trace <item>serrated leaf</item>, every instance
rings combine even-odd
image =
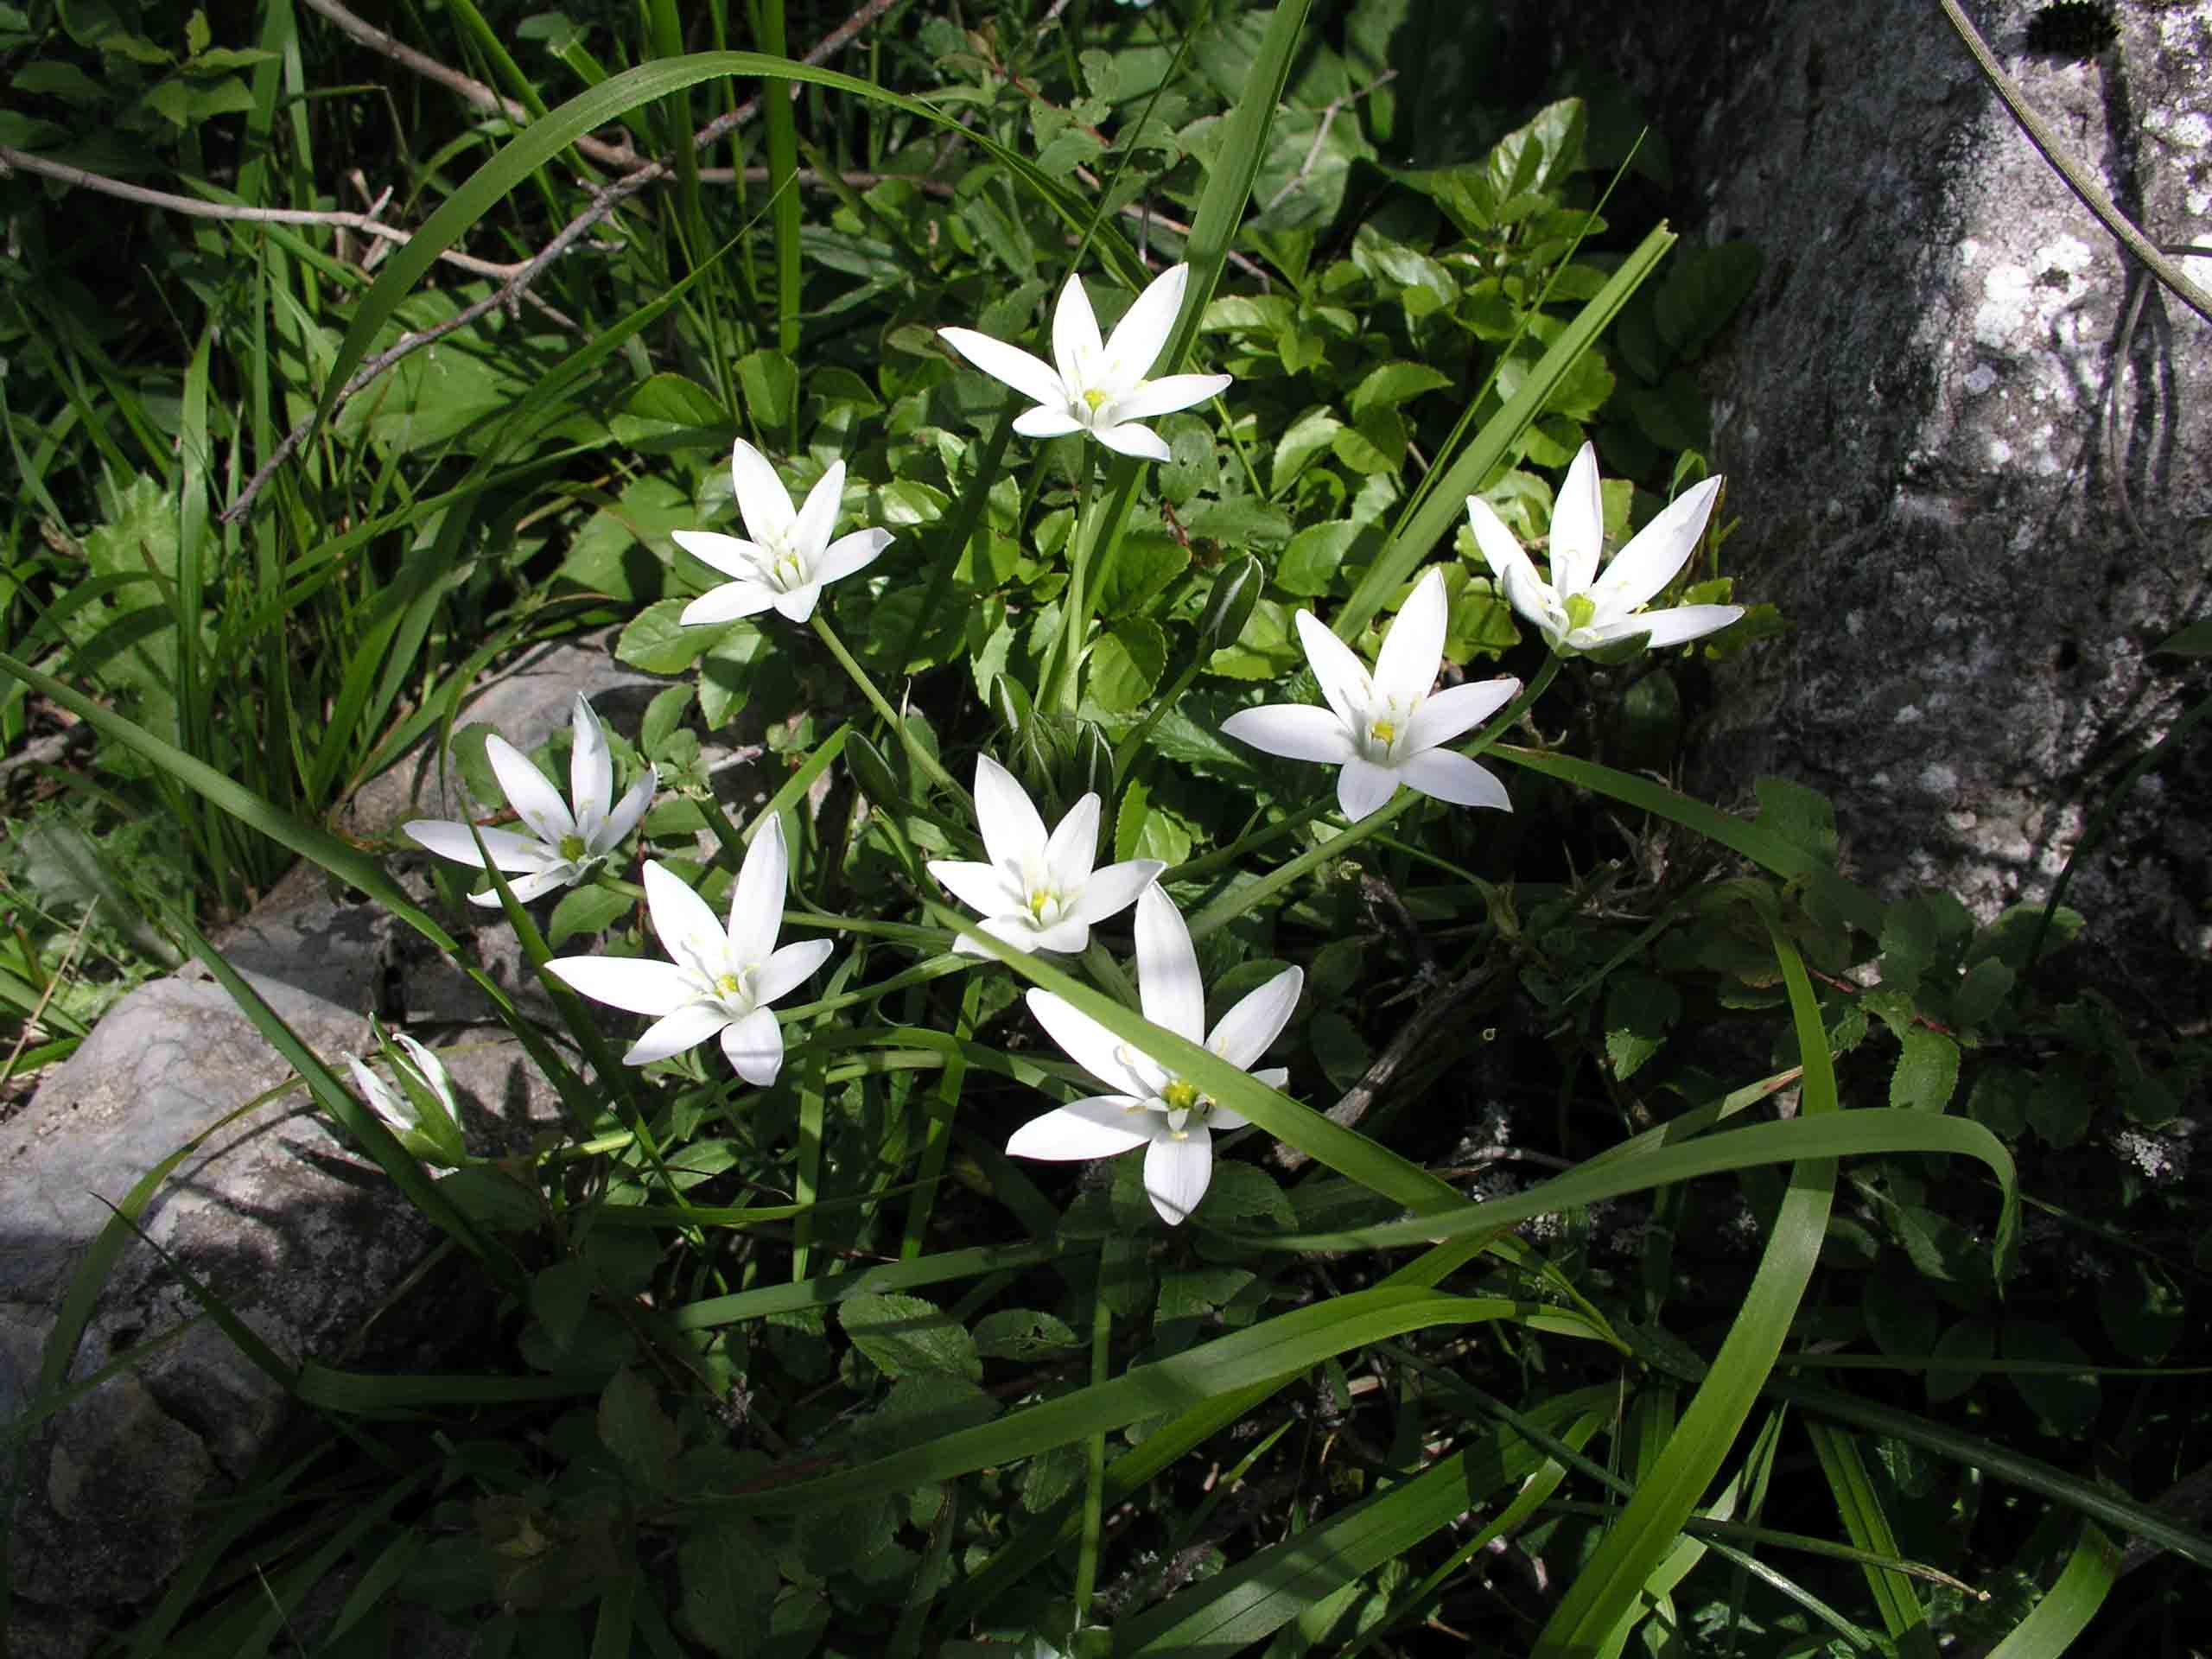
[[[722,1659],[756,1659],[766,1646],[782,1580],[772,1550],[748,1522],[741,1517],[709,1515],[683,1529],[677,1556],[682,1588],[681,1616],[690,1634]]]
[[[1968,1027],[1980,1025],[1997,1013],[2010,995],[2016,980],[2012,969],[2001,961],[1991,957],[1975,963],[1952,993],[1948,1012],[1951,1024]]]
[[[546,943],[555,950],[575,937],[597,935],[620,918],[635,901],[620,892],[608,888],[588,885],[570,888],[557,904],[546,926]]]
[[[709,729],[718,729],[746,706],[750,696],[755,669],[769,651],[768,637],[749,620],[739,620],[726,626],[709,650],[699,658],[698,695],[702,717]]]
[[[534,1274],[530,1286],[531,1312],[558,1347],[569,1348],[589,1306],[593,1275],[588,1263],[576,1257],[564,1257]]]
[[[1058,1357],[1081,1348],[1082,1340],[1065,1321],[1051,1313],[1032,1309],[1003,1309],[987,1315],[976,1325],[974,1335],[977,1350],[986,1357],[1030,1360]]]
[[[631,1478],[649,1490],[658,1491],[666,1488],[682,1440],[674,1421],[660,1405],[658,1386],[639,1371],[626,1367],[614,1373],[601,1396],[597,1420],[600,1439]]]
[[[1648,1062],[1663,1044],[1666,1033],[1680,1016],[1683,1006],[1679,993],[1668,982],[1644,975],[1621,974],[1608,982],[1605,1016],[1605,1039],[1608,1060],[1617,1079],[1626,1080]]]
[[[1279,560],[1274,575],[1275,584],[1286,591],[1305,597],[1320,596],[1332,591],[1346,560],[1364,536],[1379,543],[1380,536],[1370,528],[1346,519],[1311,525],[1294,535]]]
[[[637,615],[625,627],[618,641],[615,652],[618,661],[651,674],[677,674],[687,669],[720,640],[729,626],[685,627],[678,620],[690,601],[682,595],[656,601]]]
[[[1773,777],[1760,777],[1753,785],[1760,809],[1755,821],[1758,827],[1782,837],[1832,869],[1834,866],[1840,844],[1833,803],[1816,791],[1787,779]]]
[[[1451,378],[1430,365],[1397,359],[1378,365],[1365,375],[1351,395],[1350,408],[1357,419],[1373,409],[1391,409],[1426,391],[1452,385]]]
[[[1933,1349],[1933,1357],[1952,1361],[1979,1361],[1993,1357],[1996,1349],[1995,1328],[1980,1319],[1970,1319],[1954,1325],[1939,1338]],[[1931,1403],[1944,1403],[1969,1393],[1978,1385],[1985,1373],[1974,1369],[1948,1370],[1930,1370],[1926,1375],[1926,1393]]]
[[[632,444],[683,433],[728,428],[729,416],[716,397],[704,387],[672,371],[655,374],[634,387],[620,410],[607,420],[608,430],[620,442]]]
[[[2101,1386],[2088,1356],[2073,1338],[2056,1327],[2033,1321],[2011,1320],[2003,1328],[2002,1349],[2006,1358],[2080,1364],[2079,1374],[2012,1373],[2009,1379],[2050,1433],[2069,1442],[2082,1433],[2095,1419],[2101,1402]]]
[[[887,1376],[940,1376],[978,1382],[982,1375],[981,1357],[972,1335],[925,1300],[904,1295],[860,1295],[839,1305],[839,1322],[858,1349]]]
[[[1277,442],[1270,474],[1272,490],[1280,496],[1300,470],[1313,457],[1327,450],[1344,423],[1325,406],[1310,409],[1294,421]]]
[[[2188,1309],[2185,1297],[2162,1265],[2135,1256],[2119,1267],[2095,1298],[2107,1332],[2115,1346],[2139,1365],[2162,1365],[2185,1327]]]
[[[1096,594],[1095,610],[1098,615],[1110,621],[1137,612],[1187,568],[1191,559],[1190,552],[1172,533],[1132,531],[1125,532],[1116,547],[1111,563],[1103,571]]]
[[[1960,1050],[1950,1036],[1916,1026],[1901,1034],[1901,1055],[1890,1082],[1890,1105],[1899,1108],[1931,1111],[1945,1110],[1955,1089],[1960,1068]]]
[[[791,362],[779,353],[764,348],[753,352],[740,359],[736,366],[747,410],[763,439],[786,432],[795,418],[799,375]]]
[[[1099,709],[1109,714],[1128,713],[1142,706],[1158,683],[1166,661],[1167,644],[1164,629],[1146,618],[1129,618],[1117,623],[1090,648],[1088,668],[1088,692]]]

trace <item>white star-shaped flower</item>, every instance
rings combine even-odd
[[[1046,438],[1085,431],[1111,450],[1163,462],[1170,459],[1169,448],[1151,429],[1134,423],[1192,406],[1219,393],[1232,382],[1227,374],[1178,374],[1149,380],[1145,377],[1164,348],[1183,303],[1189,276],[1188,265],[1178,264],[1154,279],[1123,314],[1109,338],[1103,341],[1094,313],[1079,277],[1071,273],[1056,307],[1052,327],[1054,364],[1048,365],[1027,351],[974,330],[950,327],[938,330],[939,336],[974,365],[1034,400],[1038,405],[1016,418],[1014,430],[1025,436]]]
[[[1599,576],[1604,538],[1603,507],[1593,447],[1586,442],[1573,461],[1554,505],[1548,540],[1551,582],[1540,579],[1523,547],[1486,502],[1470,495],[1467,504],[1472,533],[1510,605],[1540,631],[1554,652],[1584,652],[1644,634],[1651,649],[1681,645],[1727,626],[1745,613],[1739,605],[1691,605],[1645,613],[1640,609],[1672,582],[1696,549],[1723,482],[1717,475],[1688,489],[1625,544]]]
[[[447,1069],[435,1054],[410,1036],[400,1033],[396,1039],[404,1053],[393,1052],[381,1027],[372,1021],[372,1033],[386,1044],[384,1053],[397,1086],[381,1078],[355,1055],[345,1056],[364,1101],[409,1152],[434,1166],[440,1175],[467,1161],[452,1081]]]
[[[1052,993],[1033,988],[1027,1000],[1037,1020],[1069,1057],[1112,1092],[1076,1101],[1025,1124],[1007,1144],[1009,1155],[1048,1160],[1090,1160],[1146,1147],[1144,1185],[1155,1210],[1169,1225],[1178,1225],[1197,1208],[1209,1185],[1212,1165],[1211,1133],[1243,1128],[1247,1121]],[[1137,904],[1135,937],[1142,1013],[1149,1021],[1207,1049],[1247,1071],[1280,1035],[1295,1009],[1302,985],[1302,970],[1290,967],[1243,998],[1206,1033],[1204,993],[1190,932],[1173,902],[1156,887],[1147,887]],[[1279,1090],[1287,1079],[1287,1068],[1253,1071],[1255,1080]]]
[[[955,896],[982,915],[981,930],[1021,950],[1076,953],[1086,949],[1090,926],[1126,909],[1166,867],[1160,860],[1135,860],[1093,869],[1102,803],[1096,792],[1085,793],[1049,836],[1032,801],[1011,772],[988,755],[978,755],[976,778],[976,811],[989,861],[931,861],[927,869]],[[954,948],[963,955],[987,956],[984,948],[962,935]]]
[[[1224,721],[1221,731],[1268,753],[1341,766],[1337,793],[1345,818],[1356,821],[1384,806],[1400,783],[1451,804],[1511,810],[1510,798],[1495,776],[1471,760],[1440,747],[1491,715],[1521,690],[1510,676],[1432,690],[1441,665],[1449,603],[1440,569],[1433,567],[1415,587],[1383,639],[1372,676],[1352,651],[1308,611],[1295,614],[1300,638],[1328,706],[1271,705],[1239,711]]]
[[[788,886],[788,857],[779,817],[771,817],[755,836],[733,888],[727,929],[683,879],[656,861],[645,865],[645,884],[652,925],[671,961],[595,957],[556,958],[545,966],[584,996],[657,1019],[623,1057],[626,1064],[639,1066],[671,1057],[719,1034],[723,1052],[743,1080],[764,1088],[775,1082],[785,1054],[781,1031],[771,1005],[814,973],[833,951],[831,941],[817,939],[775,947]]]
[[[734,442],[731,477],[740,516],[751,540],[706,531],[675,531],[671,537],[684,550],[732,579],[692,601],[680,615],[683,625],[721,624],[772,608],[792,621],[805,622],[812,616],[823,585],[855,573],[874,561],[893,539],[888,531],[871,527],[831,541],[841,505],[846,468],[842,459],[833,463],[809,493],[803,506],[794,511],[789,493],[766,458],[741,438]]]
[[[416,820],[401,826],[404,834],[441,857],[482,869],[476,836],[496,868],[516,875],[510,886],[518,901],[527,902],[556,887],[575,886],[587,880],[638,824],[653,799],[658,770],[650,765],[618,804],[613,802],[613,762],[601,721],[581,693],[573,704],[570,784],[575,810],[529,760],[497,734],[486,737],[486,754],[510,805],[531,834],[495,828],[477,829],[460,821]],[[494,887],[469,896],[473,904],[497,907],[499,895]]]

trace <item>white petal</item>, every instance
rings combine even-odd
[[[820,593],[820,582],[810,582],[800,587],[772,595],[771,604],[777,612],[795,623],[804,623],[810,620],[818,602]]]
[[[1268,754],[1327,764],[1343,764],[1358,752],[1342,719],[1330,709],[1304,705],[1269,705],[1237,711],[1223,722],[1221,732]]]
[[[729,1024],[728,1016],[715,1003],[698,1001],[677,1008],[649,1027],[624,1055],[624,1064],[642,1066],[680,1053],[707,1039]]]
[[[635,781],[609,815],[601,833],[591,849],[601,854],[613,850],[634,830],[653,802],[658,788],[658,766],[649,764],[645,772]]]
[[[791,543],[809,567],[816,569],[817,581],[820,556],[829,546],[841,508],[845,472],[842,458],[832,464],[809,493],[798,515]]]
[[[1548,552],[1553,586],[1562,595],[1586,591],[1595,581],[1604,537],[1603,506],[1593,446],[1586,441],[1572,463],[1554,507],[1549,531]]]
[[[1235,1065],[1248,1071],[1275,1040],[1294,1013],[1302,988],[1303,971],[1293,966],[1248,994],[1224,1014],[1208,1038],[1206,1046]]]
[[[671,538],[688,553],[723,574],[741,582],[758,582],[762,571],[772,562],[768,551],[754,542],[716,532],[678,530],[671,531]]]
[[[1250,1074],[1255,1080],[1273,1090],[1281,1090],[1287,1085],[1289,1075],[1287,1067],[1271,1067],[1255,1071]],[[1224,1109],[1217,1106],[1214,1122],[1219,1123]]]
[[[1534,568],[1519,541],[1487,502],[1471,494],[1465,499],[1471,531],[1494,576],[1502,583],[1509,569],[1518,567],[1525,570],[1532,581],[1535,580]]]
[[[979,931],[1018,950],[1031,953],[1040,949],[1044,933],[1026,907],[987,916],[976,924]],[[970,945],[967,953],[988,957],[990,953],[980,945]],[[969,944],[963,934],[956,948]]]
[[[1347,762],[1338,774],[1338,789],[1340,809],[1347,819],[1356,823],[1387,804],[1395,791],[1399,774],[1357,756]]]
[[[555,958],[545,964],[547,971],[584,996],[629,1012],[660,1017],[696,999],[698,987],[677,965],[659,960],[593,956]]]
[[[773,1084],[780,1071],[785,1052],[781,1030],[772,1013],[764,1007],[722,1028],[720,1043],[728,1059],[742,1080],[762,1088]]]
[[[1118,453],[1164,463],[1172,459],[1172,453],[1166,442],[1147,427],[1125,423],[1093,428],[1090,435],[1103,446]]]
[[[754,579],[744,579],[720,585],[690,602],[678,619],[683,626],[719,624],[757,614],[772,607],[777,596],[774,589]]]
[[[394,1133],[408,1133],[420,1127],[412,1103],[368,1069],[359,1058],[348,1054],[346,1058],[365,1103]]]
[[[1026,896],[1018,891],[1001,866],[978,861],[940,860],[929,861],[925,868],[958,900],[985,918],[1019,912],[1026,914]]]
[[[1053,830],[1046,843],[1045,859],[1055,883],[1065,890],[1080,889],[1089,879],[1095,864],[1101,802],[1096,792],[1087,792]]]
[[[487,736],[485,749],[509,805],[537,836],[551,849],[575,830],[575,822],[556,788],[526,758],[499,735]]]
[[[1732,605],[1696,605],[1637,613],[1620,622],[1596,631],[1605,640],[1649,632],[1648,648],[1656,649],[1683,644],[1727,626],[1740,618],[1745,607]]]
[[[644,868],[643,881],[655,931],[672,962],[710,982],[728,970],[728,943],[725,932],[713,912],[684,880],[657,861],[648,861]]]
[[[1433,749],[1408,757],[1397,769],[1398,779],[1425,795],[1455,804],[1511,811],[1510,800],[1503,785],[1495,776],[1476,762],[1449,749]]]
[[[775,950],[759,969],[753,986],[755,1002],[762,1007],[773,1003],[812,976],[835,950],[834,942],[827,938],[795,942]]]
[[[1052,344],[1055,365],[1067,398],[1077,397],[1087,386],[1090,372],[1099,365],[1103,351],[1095,315],[1079,276],[1071,272],[1062,289],[1052,319]]]
[[[1131,391],[1112,399],[1101,416],[1107,423],[1146,420],[1197,405],[1217,395],[1233,382],[1228,374],[1180,374],[1145,381]]]
[[[1147,1192],[1158,1213],[1169,1225],[1179,1225],[1200,1204],[1210,1183],[1212,1161],[1210,1133],[1204,1126],[1192,1127],[1183,1139],[1163,1138],[1153,1141],[1146,1152],[1144,1178]]]
[[[1440,567],[1432,567],[1415,585],[1382,641],[1372,681],[1379,698],[1394,701],[1400,709],[1410,709],[1427,695],[1441,666],[1443,646],[1447,627],[1449,603]]]
[[[1521,683],[1511,676],[1451,687],[1435,692],[1418,705],[1408,727],[1403,753],[1418,753],[1456,739],[1503,708],[1521,690]]]
[[[582,693],[577,693],[573,702],[570,791],[577,829],[589,844],[595,841],[612,806],[613,772],[611,753],[601,724]]]
[[[428,850],[442,857],[478,868],[486,868],[467,824],[449,821],[416,820],[402,826],[402,831]],[[556,855],[539,841],[504,829],[485,828],[477,830],[496,868],[511,872],[534,871],[553,861]]]
[[[1143,379],[1166,344],[1186,296],[1190,268],[1179,263],[1154,279],[1122,315],[1104,350],[1109,370],[1120,383],[1131,385]]]
[[[1090,927],[1087,922],[1077,917],[1068,917],[1037,932],[1027,948],[1033,951],[1047,951],[1063,954],[1079,954],[1087,949],[1090,937]]]
[[[872,528],[853,532],[830,543],[814,567],[817,587],[852,575],[873,563],[893,539],[888,530]]]
[[[1014,882],[1025,881],[1044,861],[1048,838],[1043,822],[1025,790],[1008,770],[988,754],[978,754],[976,778],[976,799],[978,826],[989,859]]]
[[[1624,610],[1632,610],[1646,603],[1671,582],[1694,553],[1702,536],[1723,480],[1718,477],[1708,478],[1675,499],[1621,550],[1605,572],[1604,586]]]
[[[1029,1008],[1053,1040],[1073,1061],[1110,1090],[1142,1097],[1153,1093],[1147,1071],[1158,1069],[1151,1063],[1141,1072],[1122,1054],[1142,1058],[1099,1023],[1052,993],[1033,988],[1025,996]]]
[[[1070,393],[1052,368],[1030,353],[973,330],[947,327],[938,331],[939,337],[975,366],[1040,404],[1064,409],[1069,400]]]
[[[556,861],[542,869],[511,877],[508,889],[518,904],[526,904],[556,888],[575,885],[582,876],[577,866],[567,861]],[[501,908],[502,902],[496,887],[469,895],[469,902],[487,908]]]
[[[1066,1161],[1108,1157],[1124,1153],[1151,1140],[1147,1120],[1155,1116],[1129,1096],[1103,1096],[1080,1100],[1030,1121],[1016,1131],[1007,1144],[1007,1155],[1050,1161]]]
[[[1051,404],[1041,404],[1022,412],[1013,423],[1016,435],[1037,438],[1051,438],[1078,432],[1084,429],[1083,424],[1073,416],[1064,404],[1057,402]]]
[[[457,1112],[450,1075],[437,1055],[411,1036],[403,1033],[397,1035],[397,1043],[412,1059],[418,1078],[435,1093],[449,1111]]]
[[[789,860],[780,814],[772,813],[755,834],[733,887],[727,940],[733,965],[748,967],[766,963],[775,948],[788,892]]]
[[[1301,643],[1324,696],[1348,732],[1357,728],[1374,701],[1374,689],[1368,671],[1353,652],[1307,611],[1296,612],[1294,620]]]
[[[1147,1020],[1194,1043],[1203,1041],[1205,1033],[1205,998],[1194,948],[1188,929],[1174,903],[1155,885],[1141,893],[1136,906],[1135,938],[1139,986],[1143,1012]]]
[[[740,514],[751,539],[757,543],[773,543],[785,540],[797,519],[790,496],[779,474],[763,454],[741,438],[734,442],[732,461],[733,486]]]
[[[1084,924],[1093,925],[1117,914],[1133,904],[1166,867],[1163,861],[1140,859],[1113,864],[1095,871],[1086,881],[1074,913]]]
[[[1570,626],[1565,607],[1555,589],[1540,579],[1524,557],[1518,563],[1509,566],[1498,581],[1506,599],[1515,611],[1535,626],[1554,647]]]

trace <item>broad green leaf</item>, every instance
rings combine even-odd
[[[1294,536],[1280,557],[1274,575],[1275,584],[1285,591],[1311,598],[1329,593],[1339,576],[1346,559],[1363,536],[1366,528],[1346,519],[1310,525]]]
[[[868,1294],[853,1297],[839,1306],[839,1321],[857,1348],[887,1376],[896,1378],[922,1375],[952,1376],[975,1381],[982,1377],[981,1357],[973,1337],[929,1302],[917,1297],[893,1294]]]
[[[1130,712],[1142,705],[1157,685],[1167,659],[1167,639],[1159,625],[1147,619],[1133,617],[1118,622],[1092,646],[1088,661],[1090,695],[1108,715]]]

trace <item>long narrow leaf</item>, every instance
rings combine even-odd
[[[1568,1659],[1605,1649],[1616,1639],[1647,1580],[1674,1546],[1683,1525],[1726,1456],[1777,1359],[1824,1243],[1834,1189],[1835,1160],[1807,1157],[1796,1162],[1745,1302],[1704,1382],[1649,1473],[1568,1589],[1538,1638],[1534,1653]],[[1770,909],[1763,917],[1785,982],[1806,1070],[1801,1110],[1810,1124],[1840,1116],[1834,1076],[1811,984],[1797,951]]]

